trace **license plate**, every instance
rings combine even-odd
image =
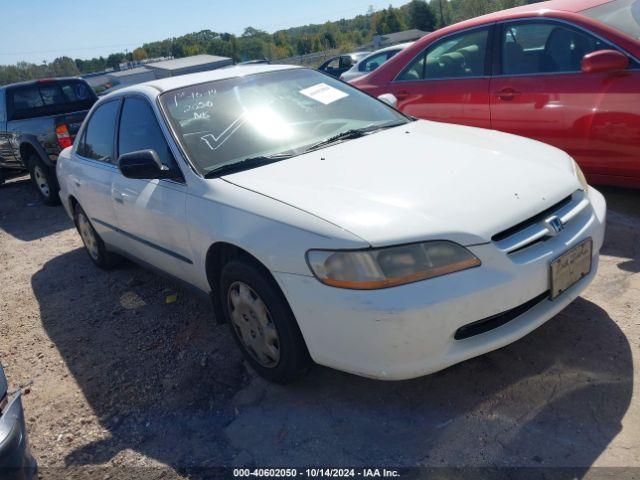
[[[566,252],[552,262],[550,267],[551,287],[551,298],[554,299],[591,272],[592,253],[592,239],[589,238]]]

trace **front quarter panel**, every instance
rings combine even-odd
[[[194,263],[200,270],[198,277],[191,282],[204,290],[209,290],[206,274],[206,257],[210,247],[217,242],[229,243],[245,250],[255,257],[272,272],[285,272],[297,275],[312,276],[305,259],[306,251],[312,248],[340,249],[345,248],[366,248],[370,244],[351,233],[301,210],[255,192],[237,186],[220,179],[204,181],[203,192],[187,196],[186,213]]]

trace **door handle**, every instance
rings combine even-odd
[[[407,98],[410,94],[411,93],[405,90],[400,90],[396,92],[395,95],[398,100],[403,100]]]
[[[497,92],[498,99],[499,97],[501,100],[508,101],[513,100],[516,96],[520,94],[521,93],[512,88],[504,88]]]
[[[115,202],[122,204],[124,203],[122,192],[118,191],[120,190],[113,189],[112,192],[112,197]]]

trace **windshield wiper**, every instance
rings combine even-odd
[[[373,132],[398,126],[408,123],[403,121],[404,122],[396,122],[388,124],[372,125],[356,129],[350,129],[323,140],[311,145],[304,150],[304,154],[322,147],[344,140],[354,139],[362,137]]]
[[[253,157],[244,159],[240,161],[220,166],[206,173],[204,177],[208,179],[220,177],[221,176],[255,168],[293,157],[295,155],[288,153],[282,153],[278,154]]]

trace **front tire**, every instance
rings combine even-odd
[[[77,229],[81,237],[87,253],[95,265],[104,270],[109,270],[116,266],[121,260],[120,256],[107,250],[103,241],[93,227],[88,217],[82,208],[76,204],[74,211],[74,221]]]
[[[28,158],[28,162],[31,179],[36,190],[44,204],[52,206],[60,204],[59,193],[59,186],[55,172],[55,169],[48,166],[41,160],[39,156],[35,154],[31,154]]]
[[[220,292],[225,318],[230,327],[232,335],[249,363],[258,374],[269,381],[282,384],[290,383],[304,376],[312,363],[297,322],[284,296],[272,279],[252,262],[236,258],[225,265],[221,273]]]

